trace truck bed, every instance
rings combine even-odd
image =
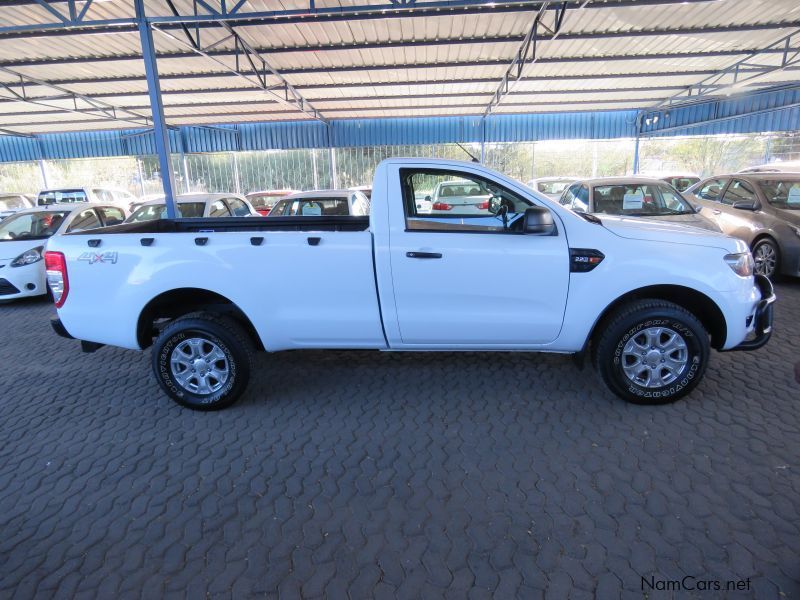
[[[256,231],[366,231],[369,227],[369,217],[331,216],[311,217],[307,216],[295,217],[233,217],[177,219],[165,219],[117,225],[84,231],[74,232],[66,235],[86,235],[93,236],[112,234],[149,234],[172,233],[190,233],[204,231],[227,232]]]

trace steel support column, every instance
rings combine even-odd
[[[638,174],[639,170],[639,151],[641,131],[642,119],[642,113],[639,113],[636,120],[636,134],[634,151],[633,170],[633,175]]]
[[[45,161],[43,159],[39,159],[38,162],[43,183],[43,189],[47,189],[51,186],[49,186]]]
[[[169,132],[166,124],[162,100],[157,65],[157,60],[152,31],[146,20],[144,0],[135,0],[135,4],[144,62],[152,115],[153,132],[159,163],[168,219],[176,219],[175,192],[175,183],[170,154]]]

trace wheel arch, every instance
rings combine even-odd
[[[237,321],[245,330],[252,339],[258,349],[263,350],[263,345],[255,328],[248,316],[230,299],[218,293],[202,288],[176,288],[157,295],[146,304],[140,313],[137,323],[136,333],[139,346],[143,349],[152,345],[156,332],[156,322],[163,319],[172,320],[193,312],[204,311],[225,315]]]
[[[724,346],[727,335],[727,326],[723,312],[716,303],[709,296],[695,289],[680,285],[668,284],[666,285],[653,285],[635,289],[625,293],[606,306],[594,324],[587,339],[586,345],[594,341],[597,335],[618,310],[626,304],[637,300],[648,299],[662,300],[672,302],[682,307],[697,317],[711,337],[711,346],[718,350]]]

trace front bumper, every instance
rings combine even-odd
[[[725,351],[751,351],[759,349],[765,345],[770,339],[772,332],[774,302],[776,301],[776,297],[772,283],[766,276],[757,274],[755,277],[755,282],[761,293],[761,299],[757,304],[754,316],[754,327],[755,337],[744,341],[738,345]]]
[[[41,295],[47,293],[44,264],[43,260],[32,264],[19,267],[10,267],[11,260],[0,260],[0,301]]]

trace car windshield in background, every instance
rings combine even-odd
[[[349,216],[348,202],[347,198],[322,198],[290,199],[279,202],[271,212],[269,216]]]
[[[57,203],[87,202],[88,200],[87,196],[84,190],[76,189],[74,190],[62,190],[44,191],[39,194],[37,204],[41,206]]]
[[[777,208],[791,210],[800,210],[800,180],[788,180],[772,179],[770,180],[763,180],[759,182],[762,191],[768,202],[773,206]]]
[[[32,239],[40,239],[50,237],[56,232],[70,212],[43,211],[13,215],[0,222],[0,241]]]
[[[537,183],[537,190],[542,193],[550,195],[560,195],[568,187],[571,181],[557,181],[541,182]]]
[[[7,196],[5,197],[0,197],[0,211],[15,210],[19,210],[29,208],[28,204],[23,197],[15,196]]]
[[[683,192],[694,184],[700,181],[699,177],[672,177],[665,180],[676,189],[681,192]]]
[[[165,204],[158,204],[154,205],[143,206],[137,209],[125,222],[131,223],[140,222],[163,219],[167,218],[166,208]],[[201,202],[180,202],[176,208],[178,218],[200,218],[204,216],[205,203]]]
[[[636,216],[661,216],[691,214],[695,212],[691,205],[667,185],[641,184],[618,184],[612,185],[595,186],[593,194],[594,208],[592,212],[613,215]]]

